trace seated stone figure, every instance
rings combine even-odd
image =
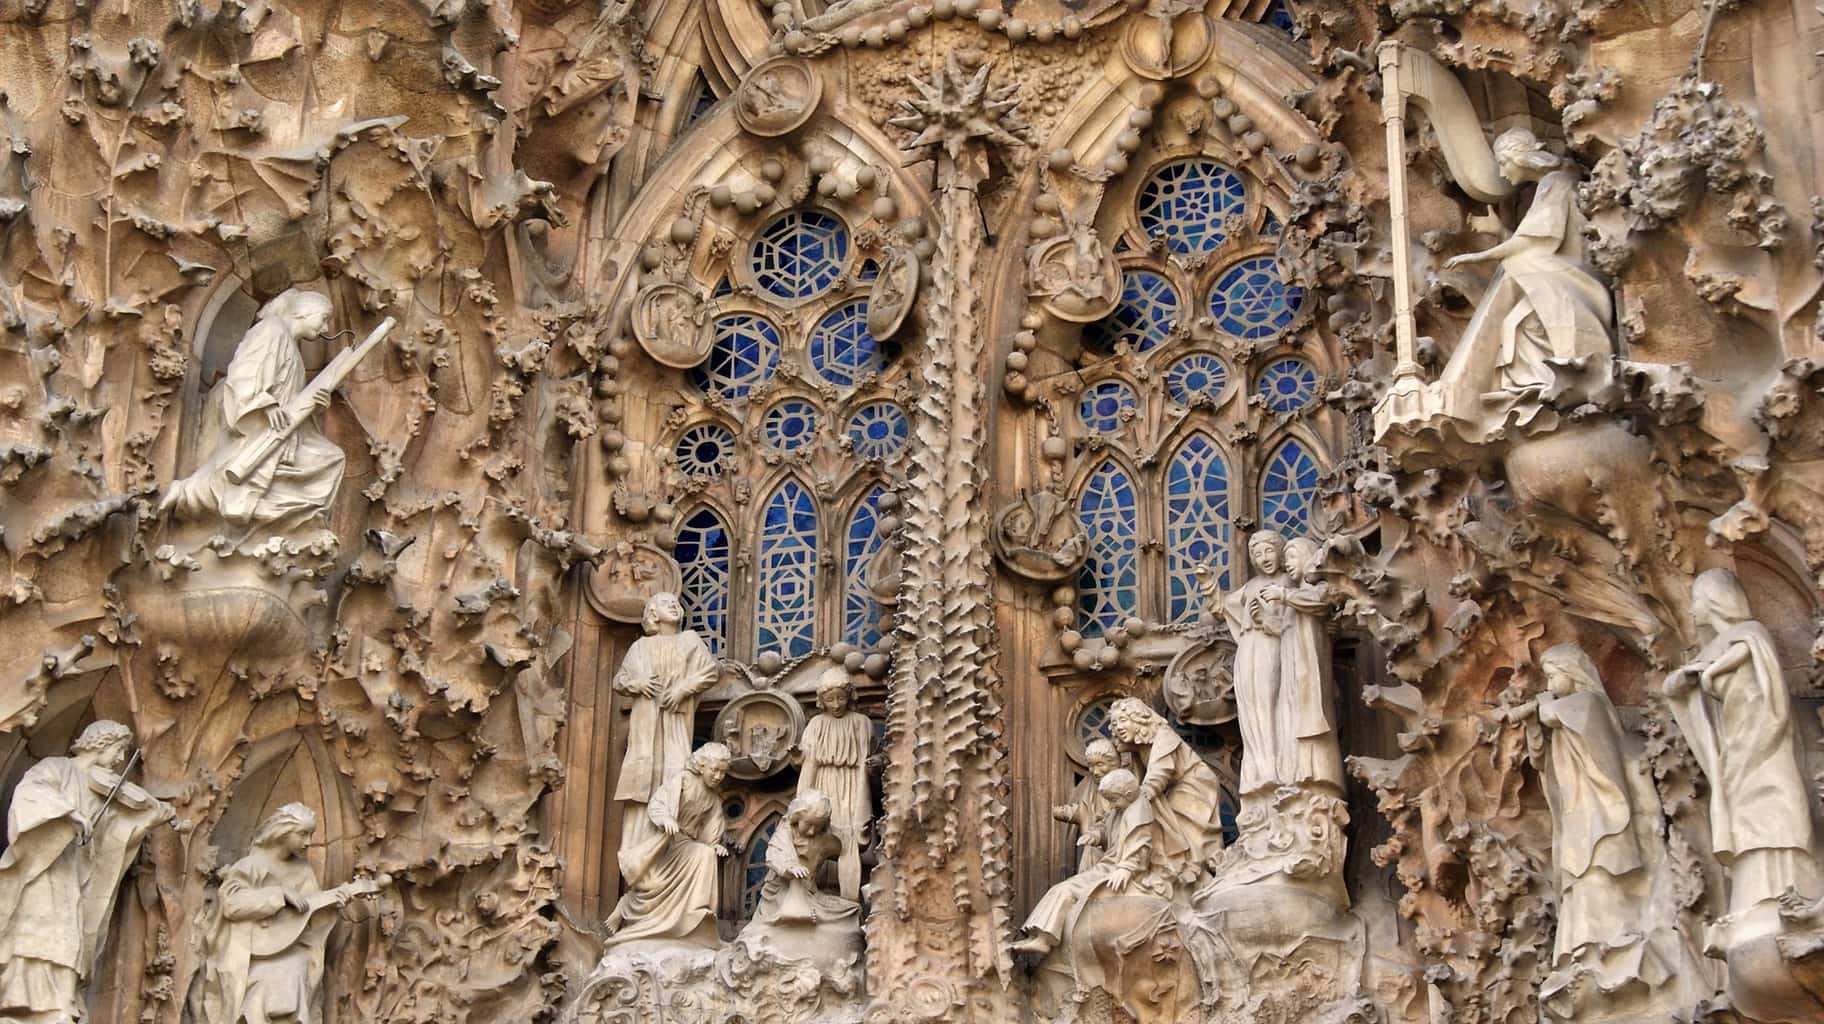
[[[653,795],[648,814],[658,833],[625,846],[620,854],[628,888],[604,924],[609,933],[607,949],[639,940],[658,940],[713,949],[720,945],[716,929],[719,860],[729,852],[721,842],[726,823],[719,791],[733,756],[725,745],[710,742],[691,754],[684,770],[670,777]]]
[[[1109,809],[1103,828],[1106,839],[1105,853],[1096,863],[1052,887],[1039,902],[1025,924],[1028,937],[1014,944],[1014,952],[1044,956],[1064,942],[1087,907],[1098,894],[1121,894],[1130,887],[1168,899],[1171,893],[1170,878],[1161,876],[1154,861],[1156,829],[1150,805],[1137,799],[1141,789],[1137,777],[1126,769],[1115,769],[1104,776],[1097,789]]]
[[[820,875],[838,863],[845,844],[832,828],[833,804],[828,796],[816,790],[801,790],[788,808],[780,827],[767,846],[766,863],[768,871],[753,918],[739,939],[755,957],[767,954],[789,960],[812,960],[827,968],[856,957],[861,951],[860,904],[824,890]]]

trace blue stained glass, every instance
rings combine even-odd
[[[759,651],[773,650],[788,658],[805,657],[813,649],[816,606],[818,515],[811,494],[796,480],[788,479],[776,490],[766,504],[758,560],[759,597],[757,613]]]
[[[1113,313],[1089,327],[1088,340],[1091,345],[1103,351],[1113,351],[1118,343],[1125,341],[1136,351],[1148,351],[1169,339],[1180,308],[1179,296],[1166,277],[1150,270],[1130,270],[1125,274],[1122,296]]]
[[[1213,404],[1227,386],[1228,369],[1221,359],[1211,353],[1194,353],[1177,361],[1165,373],[1165,382],[1168,393],[1175,402],[1188,406],[1200,401]]]
[[[731,431],[717,423],[698,423],[687,429],[680,437],[675,449],[678,465],[683,472],[693,477],[711,478],[723,475],[734,452],[735,438]]]
[[[1303,359],[1286,357],[1274,361],[1263,371],[1257,383],[1258,391],[1271,411],[1284,413],[1296,411],[1308,405],[1315,398],[1317,378],[1314,368]]]
[[[1277,238],[1282,232],[1282,224],[1275,214],[1269,211],[1265,216],[1259,235],[1264,238]]]
[[[1078,500],[1078,515],[1090,540],[1089,555],[1079,577],[1078,594],[1079,629],[1086,636],[1099,636],[1135,614],[1137,607],[1139,562],[1138,511],[1134,484],[1125,470],[1111,460],[1098,467],[1088,479]]]
[[[857,280],[864,281],[871,281],[878,278],[880,271],[879,263],[872,258],[864,260],[857,273]]]
[[[733,294],[733,287],[728,277],[723,275],[718,281],[716,285],[711,292],[711,298],[719,298]]]
[[[782,819],[780,815],[774,814],[760,825],[755,831],[743,863],[743,881],[740,914],[742,920],[750,920],[756,909],[761,891],[769,872],[766,862],[768,847]]]
[[[808,299],[828,289],[842,274],[849,258],[849,236],[841,221],[829,214],[817,211],[802,211],[785,214],[762,230],[752,249],[752,268],[760,288],[783,299]]]
[[[1242,261],[1224,273],[1213,288],[1210,299],[1211,311],[1220,330],[1248,341],[1277,336],[1292,324],[1304,295],[1304,288],[1287,285],[1280,273],[1277,260],[1270,256],[1257,256]]]
[[[777,365],[780,349],[780,333],[770,322],[751,314],[742,313],[720,317],[715,322],[715,340],[709,356],[703,363],[691,370],[692,380],[701,391],[731,400],[743,399],[754,388],[770,379]]]
[[[1165,165],[1142,185],[1137,201],[1140,225],[1149,236],[1164,240],[1170,251],[1185,254],[1214,251],[1232,235],[1246,211],[1246,189],[1242,178],[1231,169],[1210,159],[1192,158]]]
[[[1295,35],[1296,25],[1294,17],[1286,0],[1270,0],[1263,22],[1279,30],[1289,36]]]
[[[1134,391],[1119,380],[1105,380],[1087,389],[1079,402],[1079,416],[1087,428],[1098,433],[1108,434],[1119,431],[1137,403]]]
[[[847,426],[854,453],[865,460],[886,460],[898,453],[907,439],[909,426],[905,413],[894,403],[882,401],[863,406],[853,414]]]
[[[1217,586],[1226,592],[1230,584],[1230,514],[1228,469],[1217,446],[1206,434],[1191,434],[1173,457],[1166,470],[1166,512],[1168,571],[1168,621],[1174,625],[1197,622],[1202,606],[1196,569],[1207,565],[1217,573]]]
[[[880,514],[877,504],[885,489],[876,485],[856,506],[850,518],[845,537],[845,589],[842,636],[844,641],[865,649],[876,647],[880,642],[881,607],[867,584],[867,571],[882,542],[878,529]]]
[[[1261,519],[1264,527],[1278,532],[1287,537],[1302,535],[1309,531],[1312,509],[1316,499],[1320,471],[1316,460],[1304,444],[1294,438],[1284,442],[1270,456],[1262,473],[1261,484]]]
[[[823,317],[811,334],[809,342],[809,354],[812,365],[822,376],[838,387],[852,387],[868,376],[883,371],[889,360],[889,352],[866,330],[867,302],[857,301],[840,306]]]
[[[1108,713],[1119,696],[1111,695],[1097,700],[1086,707],[1081,713],[1078,719],[1078,737],[1081,744],[1085,747],[1099,739],[1113,740],[1112,723]]]
[[[693,125],[711,110],[717,102],[717,98],[707,79],[699,72],[693,84],[693,94],[690,111],[685,120],[686,127]]]
[[[765,413],[761,429],[762,440],[768,446],[781,451],[791,451],[803,446],[814,437],[817,424],[817,412],[810,403],[799,399],[789,399],[774,406]]]
[[[731,557],[730,536],[722,520],[711,508],[703,507],[687,517],[678,531],[673,554],[680,568],[682,584],[680,596],[685,627],[697,631],[716,655],[721,656],[727,647]]]

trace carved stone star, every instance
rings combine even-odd
[[[966,148],[978,140],[1009,146],[1024,145],[1027,126],[1018,115],[1017,85],[1007,84],[991,88],[988,81],[993,62],[981,59],[972,74],[965,71],[957,53],[947,54],[944,67],[935,73],[930,81],[912,79],[921,96],[899,100],[903,113],[891,119],[890,124],[917,133],[903,148],[915,151],[941,146],[952,161],[960,161]]]

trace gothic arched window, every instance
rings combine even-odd
[[[817,615],[816,585],[818,565],[818,514],[810,492],[795,479],[786,479],[766,502],[759,546],[757,620],[758,630],[757,651],[776,651],[786,658],[804,657],[813,650]]]
[[[766,860],[769,845],[782,819],[780,815],[774,814],[761,824],[755,831],[743,861],[743,869],[740,908],[740,920],[749,920],[755,912],[762,888],[768,875]]]
[[[731,545],[726,526],[714,510],[703,506],[687,517],[677,532],[674,556],[681,570],[682,585],[680,599],[685,617],[685,626],[701,634],[714,654],[722,655],[727,647]]]
[[[878,504],[886,489],[876,485],[858,502],[850,517],[844,536],[844,592],[842,616],[842,640],[865,649],[877,646],[881,639],[880,625],[881,607],[867,581],[868,568],[883,541],[878,530],[880,515]]]
[[[1308,532],[1320,474],[1318,463],[1307,447],[1296,438],[1287,440],[1272,452],[1262,471],[1260,487],[1261,521],[1263,527],[1275,530],[1288,537],[1297,536]]]
[[[1196,569],[1206,565],[1217,574],[1219,587],[1226,591],[1230,585],[1230,514],[1228,469],[1221,452],[1207,435],[1195,432],[1178,447],[1165,472],[1165,512],[1168,594],[1167,623],[1188,624],[1197,621],[1201,608]]]
[[[1080,574],[1078,602],[1080,630],[1085,636],[1098,636],[1120,624],[1138,612],[1139,568],[1138,503],[1133,480],[1121,466],[1110,459],[1096,469],[1084,485],[1078,503],[1078,513],[1089,539],[1089,556]]]

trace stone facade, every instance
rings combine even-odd
[[[1811,5],[1135,0],[29,0],[0,9],[0,682],[0,1020],[813,1024],[1666,1023],[1824,1022],[1824,725],[1824,319],[1824,97],[1816,87],[1824,14]]]

